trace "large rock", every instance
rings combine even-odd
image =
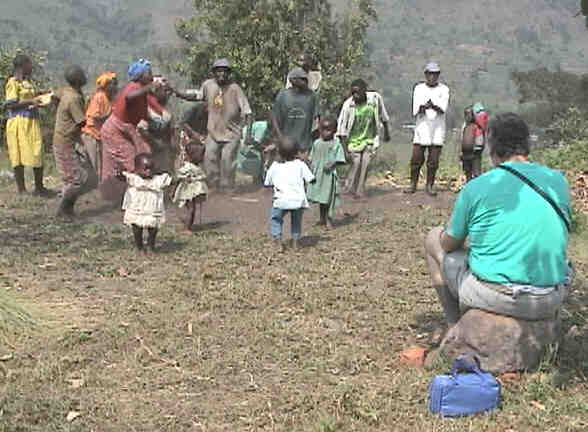
[[[479,358],[482,369],[497,374],[522,370],[533,369],[537,367],[547,346],[557,341],[560,333],[561,323],[559,318],[543,321],[527,321],[499,315],[476,309],[471,309],[464,314],[459,321],[447,334],[441,343],[440,350],[443,356],[453,360],[461,354],[466,353],[474,354]]]

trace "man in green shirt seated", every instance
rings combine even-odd
[[[554,318],[566,296],[571,273],[566,254],[569,233],[570,213],[570,194],[567,179],[559,172],[529,161],[529,131],[527,125],[516,113],[499,114],[490,122],[488,140],[490,158],[495,168],[467,183],[458,196],[447,229],[435,228],[428,234],[425,244],[426,256],[433,284],[437,291],[449,326],[455,325],[466,309],[474,308],[526,320],[540,320]],[[520,173],[546,194],[553,204],[530,186],[510,170]],[[467,237],[468,243],[467,250],[464,245]]]

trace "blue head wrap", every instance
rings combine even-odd
[[[140,79],[143,75],[145,73],[151,69],[151,63],[147,60],[143,59],[139,59],[138,61],[130,65],[128,69],[128,76],[131,81],[136,81]]]

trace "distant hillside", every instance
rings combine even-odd
[[[0,43],[25,47],[31,47],[48,53],[48,68],[52,71],[61,71],[64,64],[77,63],[85,66],[91,73],[107,69],[123,73],[130,60],[140,57],[151,57],[155,47],[180,42],[176,36],[173,24],[177,16],[182,16],[187,9],[187,1],[181,0],[52,0],[48,2],[42,2],[38,0],[1,0],[0,5]]]
[[[410,120],[410,95],[413,84],[422,78],[422,67],[429,58],[441,61],[444,81],[452,88],[452,116],[457,122],[465,103],[482,99],[494,110],[519,109],[517,90],[509,76],[512,71],[546,67],[552,70],[560,69],[580,74],[588,72],[588,34],[582,18],[572,18],[579,7],[579,0],[497,0],[482,2],[459,0],[436,2],[429,0],[376,0],[379,19],[372,29],[369,42],[372,66],[366,74],[370,84],[383,92],[397,122]],[[36,0],[1,0],[0,5],[0,43],[34,47],[48,52],[48,66],[51,71],[61,71],[65,63],[77,62],[87,67],[91,74],[107,68],[122,73],[131,59],[141,56],[162,59],[177,54],[169,47],[177,47],[182,43],[175,35],[173,24],[176,18],[192,13],[191,0],[53,0],[46,2]],[[343,10],[347,0],[333,0],[334,11]]]
[[[459,117],[465,103],[482,99],[494,110],[517,109],[517,90],[510,78],[511,71],[546,67],[552,70],[560,69],[580,74],[588,72],[588,33],[582,18],[572,18],[579,8],[579,0],[497,0],[482,2],[459,0],[436,2],[429,0],[378,0],[379,21],[372,29],[370,45],[374,76],[372,83],[384,92],[387,100],[397,109],[397,120],[410,119],[410,91],[414,82],[422,78],[422,67],[429,58],[441,62],[443,79],[451,87],[454,112]]]

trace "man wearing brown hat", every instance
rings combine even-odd
[[[288,78],[292,86],[291,88],[283,89],[278,93],[273,106],[272,115],[272,123],[277,136],[280,141],[286,137],[292,139],[296,144],[299,152],[305,153],[309,150],[312,143],[312,133],[313,121],[319,117],[319,106],[318,95],[308,88],[308,74],[302,67],[296,67],[289,72]]]
[[[242,128],[247,122],[252,112],[247,98],[239,85],[230,80],[231,64],[227,59],[223,58],[215,61],[212,68],[213,77],[203,83],[201,88],[202,98],[207,102],[208,114],[206,147],[205,158],[205,169],[211,186],[231,191],[234,189],[235,173],[235,160],[240,141]]]
[[[410,164],[411,186],[404,192],[411,193],[416,192],[420,170],[425,160],[425,151],[428,151],[427,164],[426,193],[434,197],[436,193],[433,188],[436,172],[438,168],[441,150],[445,140],[446,128],[446,113],[449,102],[449,90],[447,86],[439,82],[440,68],[436,62],[429,62],[424,68],[425,81],[415,85],[413,92],[413,116],[415,116],[415,125],[413,143],[413,150]]]

